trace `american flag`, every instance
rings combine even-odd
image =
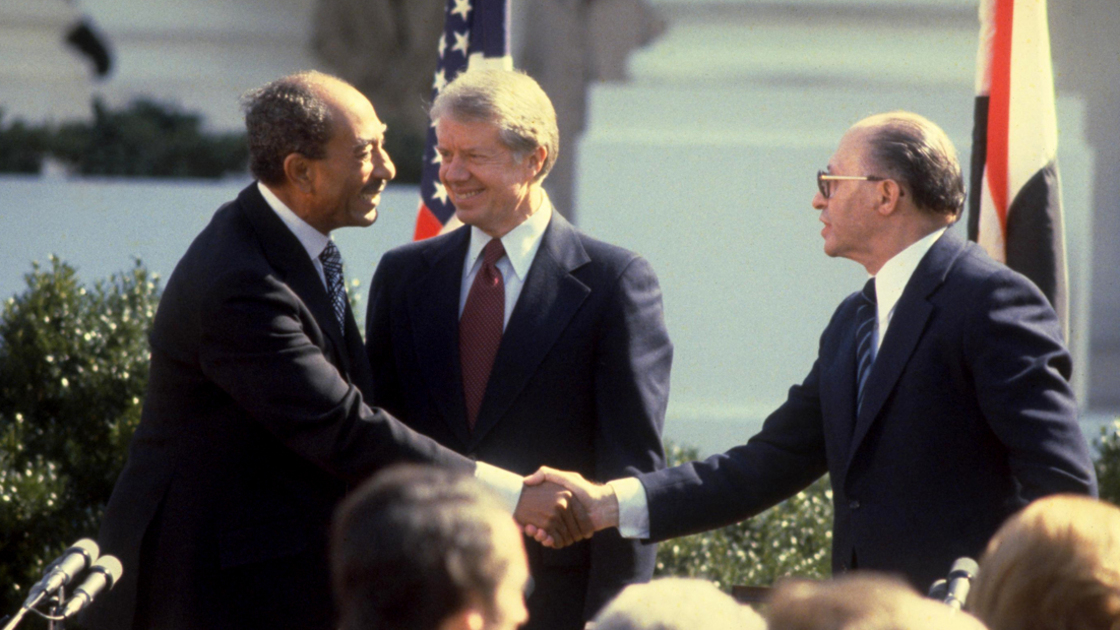
[[[1068,285],[1064,231],[1057,163],[1057,118],[1046,4],[1045,0],[980,0],[980,42],[977,73],[968,226],[969,237],[984,247],[991,256],[1030,278],[1048,298],[1058,314],[1068,339]]]
[[[438,45],[439,59],[433,82],[433,101],[443,88],[462,72],[469,69],[494,68],[512,69],[509,34],[510,0],[448,0],[445,15],[445,27]],[[421,199],[413,240],[423,240],[462,225],[455,218],[455,209],[439,179],[440,158],[436,151],[435,124],[428,129],[421,183]]]

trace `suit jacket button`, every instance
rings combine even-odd
[[[851,500],[849,503],[849,508],[852,510],[857,510],[860,508],[860,504],[858,500]]]

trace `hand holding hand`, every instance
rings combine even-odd
[[[527,477],[513,516],[525,529],[526,533],[546,546],[554,548],[561,548],[590,537],[594,534],[587,512],[579,501],[575,500],[571,491],[558,484],[537,479],[532,485],[527,481],[533,477]]]
[[[609,485],[592,483],[577,473],[557,470],[542,466],[539,470],[525,479],[526,486],[549,483],[561,485],[572,493],[586,511],[590,521],[591,533],[611,527],[617,527],[619,523],[619,507],[617,498]],[[545,534],[527,525],[526,533],[542,543]]]

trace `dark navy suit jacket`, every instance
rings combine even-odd
[[[705,530],[743,520],[797,492],[828,471],[834,492],[833,569],[868,568],[902,574],[923,592],[961,556],[976,557],[1005,518],[1030,501],[1053,492],[1096,494],[1096,481],[1069,383],[1071,364],[1053,308],[1030,280],[991,260],[979,247],[947,232],[930,248],[904,289],[867,381],[862,412],[855,414],[855,318],[860,294],[854,293],[841,303],[821,337],[818,358],[804,382],[791,388],[787,401],[766,420],[761,431],[746,444],[700,462],[640,476],[650,503],[651,539],[659,540]]]
[[[470,238],[470,227],[392,250],[384,255],[373,278],[367,321],[367,347],[373,372],[375,401],[410,426],[458,452],[524,475],[543,465],[577,471],[591,479],[605,481],[663,467],[664,457],[660,436],[668,394],[672,347],[664,325],[660,287],[650,265],[638,255],[580,234],[560,215],[554,212],[503,335],[474,431],[468,431],[459,360],[458,317],[463,267]],[[654,566],[655,546],[624,540],[614,530],[561,550],[550,550],[526,539],[535,587],[529,599],[530,629],[575,630],[626,584],[650,579]]]
[[[162,296],[150,338],[152,367],[141,421],[131,443],[129,459],[115,486],[98,536],[102,551],[119,557],[125,570],[119,584],[101,597],[83,625],[94,628],[154,628],[335,628],[327,560],[327,533],[335,505],[349,487],[385,465],[400,461],[431,462],[473,472],[474,464],[362,402],[370,387],[370,372],[358,329],[348,308],[344,336],[321,281],[305,249],[264,200],[255,183],[218,211],[177,265]]]

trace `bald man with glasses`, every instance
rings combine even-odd
[[[865,287],[843,300],[821,336],[818,357],[805,381],[791,388],[787,401],[767,418],[761,431],[745,444],[703,461],[596,485],[565,471],[542,470],[536,477],[568,485],[588,508],[596,530],[617,526],[623,536],[657,541],[716,528],[748,518],[802,490],[825,473],[830,473],[834,499],[833,572],[869,568],[903,575],[922,592],[947,573],[956,557],[978,555],[1004,519],[1037,497],[1056,493],[1097,494],[1097,485],[1070,384],[1071,363],[1054,310],[1036,286],[947,229],[959,218],[966,195],[956,151],[942,130],[925,118],[906,112],[890,112],[859,121],[843,137],[826,170],[819,172],[812,206],[820,212],[825,254],[860,262],[871,276]]]

